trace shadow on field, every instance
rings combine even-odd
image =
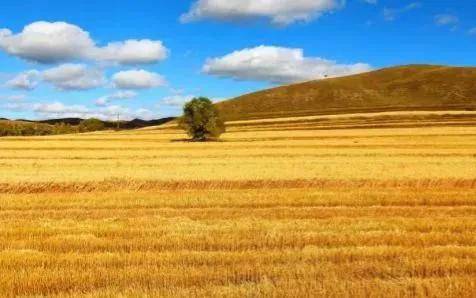
[[[182,138],[184,139],[173,139],[169,141],[172,143],[221,143],[226,142],[226,141],[218,139],[200,140],[186,139]]]

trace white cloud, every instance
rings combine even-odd
[[[409,4],[402,8],[384,8],[383,14],[386,21],[393,21],[398,18],[401,14],[420,8],[423,5],[419,2],[414,2]]]
[[[472,35],[476,36],[476,27],[473,28],[468,31],[468,32],[471,36]]]
[[[160,117],[158,113],[145,108],[141,108],[136,110],[133,112],[133,118],[137,118],[145,120],[151,120]]]
[[[150,120],[158,117],[158,113],[155,112],[148,109],[142,108],[137,109],[133,110],[129,108],[117,105],[112,105],[97,110],[95,111],[91,111],[91,116],[97,118],[105,120],[117,120],[117,118],[124,120],[131,120],[135,118],[139,118],[145,120]]]
[[[192,95],[171,95],[173,96],[168,96],[163,98],[161,101],[163,104],[176,107],[181,107],[187,102],[191,101],[196,96]]]
[[[189,22],[204,19],[231,20],[247,18],[265,18],[270,19],[271,23],[279,25],[288,25],[295,22],[302,21],[309,21],[319,17],[323,14],[340,8],[345,5],[346,0],[295,0],[291,1],[275,0],[197,0],[192,6],[189,12],[181,16],[181,22]]]
[[[6,86],[13,89],[31,90],[37,87],[40,82],[45,82],[51,84],[57,89],[62,91],[81,90],[88,90],[103,86],[108,82],[102,70],[89,67],[83,64],[65,64],[40,72],[36,70],[30,70],[19,74],[15,77],[7,82]],[[142,70],[130,70],[128,71],[122,71],[115,74],[112,79],[114,87],[121,89],[148,89],[166,85],[166,80],[159,74]],[[137,96],[135,92],[129,90],[127,91],[121,91],[98,99],[96,103],[100,105],[106,105],[109,101],[117,99],[125,99]]]
[[[10,80],[6,82],[6,86],[13,89],[28,90],[32,90],[36,88],[38,86],[40,77],[40,72],[39,72],[35,70],[30,70],[21,73],[15,76],[15,77]]]
[[[95,113],[91,112],[92,115],[97,118],[104,119],[113,119],[117,120],[118,116],[119,118],[120,119],[124,119],[125,115],[129,114],[130,113],[129,109],[126,108],[121,106],[116,105],[112,105],[100,109],[95,112]]]
[[[143,40],[128,40],[121,42],[113,42],[104,47],[99,47],[92,39],[89,33],[78,26],[63,22],[47,22],[41,21],[26,25],[22,32],[15,34],[10,29],[0,29],[0,49],[11,55],[27,60],[42,63],[54,63],[79,60],[95,60],[123,64],[147,64],[157,62],[166,58],[168,51],[163,45],[161,41]]]
[[[343,76],[365,72],[372,69],[368,64],[361,63],[353,64],[338,64],[334,61],[316,57],[305,57],[302,49],[298,49],[268,46],[260,46],[255,48],[250,48],[234,52],[223,57],[218,58],[208,59],[203,68],[204,73],[221,77],[228,77],[240,80],[247,80],[266,81],[274,83],[290,83],[318,79]]]
[[[69,60],[79,58],[85,55],[92,48],[94,48],[94,43],[91,39],[88,33],[77,26],[62,22],[53,23],[45,22],[35,22],[25,27],[21,33],[15,35],[9,29],[3,29],[0,34],[0,47],[8,53],[25,59],[43,63],[50,63]]]
[[[26,95],[22,94],[16,94],[14,95],[8,95],[0,96],[0,100],[4,100],[12,102],[19,102],[24,100],[28,97]]]
[[[130,70],[128,71],[122,71],[115,74],[112,79],[115,87],[119,89],[148,89],[166,85],[165,79],[161,75],[143,70]]]
[[[94,103],[98,106],[105,106],[109,103],[114,100],[121,100],[134,98],[138,95],[136,92],[127,90],[128,91],[119,91],[115,93],[98,98]]]
[[[110,102],[108,97],[106,96],[104,96],[99,98],[95,101],[95,104],[98,106],[105,106]]]
[[[161,41],[143,40],[126,40],[128,41],[121,42],[109,43],[106,47],[102,48],[96,49],[92,55],[96,60],[116,63],[133,65],[136,64],[151,64],[167,58],[168,54],[168,50],[166,49]]]
[[[32,105],[30,103],[26,103],[19,101],[15,102],[9,102],[5,104],[1,105],[2,108],[7,110],[14,111],[23,111],[30,110],[32,109]]]
[[[174,114],[174,113],[178,115],[182,112],[181,110],[186,103],[199,96],[193,95],[176,94],[168,96],[167,96],[161,99],[157,105],[159,108],[163,105],[169,106],[168,112]],[[215,97],[209,99],[213,102],[219,102],[225,100],[225,98],[219,98]]]
[[[97,69],[88,68],[86,65],[78,64],[66,64],[47,70],[42,73],[42,79],[47,82],[53,84],[58,90],[86,90],[96,88],[104,85],[106,82],[103,72]]]
[[[86,114],[89,112],[88,108],[82,105],[75,105],[67,106],[60,102],[52,102],[54,103],[49,103],[33,104],[33,111],[39,114],[50,115],[55,115],[60,116],[66,114],[74,114],[81,115]]]
[[[106,78],[101,70],[94,68],[89,68],[85,65],[81,64],[64,64],[57,67],[46,70],[41,72],[37,70],[30,70],[20,73],[10,80],[6,82],[6,86],[13,89],[27,90],[27,91],[35,89],[42,81],[53,85],[59,90],[84,90],[91,89],[102,86],[106,83]]]
[[[133,91],[119,91],[109,96],[110,99],[129,99],[133,98],[137,96],[137,93]]]
[[[2,105],[2,108],[17,112],[24,111],[31,111],[39,118],[43,119],[62,118],[98,118],[104,120],[116,120],[118,116],[122,120],[130,120],[136,118],[140,118],[146,120],[154,119],[159,117],[159,113],[145,108],[140,108],[135,110],[125,107],[117,105],[113,105],[95,109],[91,109],[83,105],[67,105],[61,102],[41,103],[15,102],[12,102]]]
[[[32,104],[31,107],[25,106],[25,109],[31,109],[35,113],[41,117],[48,118],[84,118],[88,117],[89,112],[88,108],[82,105],[72,105],[68,106],[60,102],[55,102],[51,103],[42,103]]]
[[[453,26],[458,24],[459,22],[459,18],[456,16],[449,14],[439,14],[441,15],[436,15],[434,19],[436,24],[439,26]]]

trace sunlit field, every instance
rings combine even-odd
[[[172,124],[143,130],[43,137],[0,138],[0,297],[149,297],[476,297],[476,123],[474,114],[436,114],[430,115],[375,115],[371,117],[303,118],[232,123],[220,142],[194,143],[183,141],[187,137]]]

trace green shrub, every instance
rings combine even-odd
[[[80,132],[87,132],[100,131],[105,129],[105,123],[100,120],[95,118],[92,118],[84,120],[80,123],[78,128]]]
[[[46,124],[25,122],[19,121],[0,121],[0,136],[37,136],[54,134],[53,126]]]
[[[54,124],[53,130],[53,134],[59,135],[62,134],[78,133],[78,129],[77,127],[73,127],[72,125],[61,122],[62,123],[58,123]]]

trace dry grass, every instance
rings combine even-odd
[[[476,127],[447,127],[329,130],[298,130],[274,131],[272,123],[260,123],[262,131],[248,131],[233,125],[220,143],[189,143],[174,141],[185,137],[170,125],[165,129],[50,137],[0,139],[0,297],[258,297],[475,297],[476,291]]]
[[[313,81],[279,87],[241,96],[234,99],[221,102],[216,104],[228,120],[248,120],[270,118],[309,116],[337,114],[384,112],[399,111],[456,110],[476,110],[476,104],[475,98],[476,88],[474,82],[476,78],[476,67],[454,67],[423,65],[410,65],[383,69],[357,75]]]

